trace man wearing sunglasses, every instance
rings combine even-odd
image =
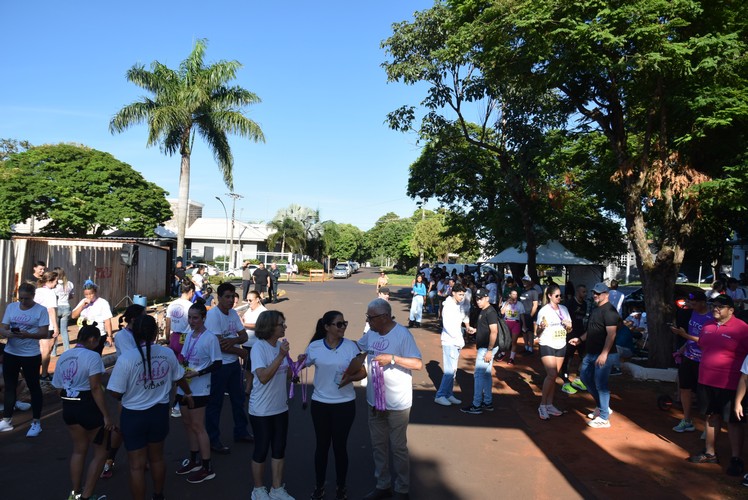
[[[359,348],[366,353],[366,362],[368,378],[367,389],[367,402],[370,408],[368,420],[375,467],[376,488],[363,498],[367,500],[375,500],[393,497],[393,491],[396,498],[408,498],[410,480],[409,457],[407,445],[407,430],[413,395],[411,370],[419,370],[423,367],[422,356],[409,329],[393,321],[390,303],[378,297],[368,304],[366,319],[370,328],[358,342]],[[390,451],[393,458],[390,470]]]
[[[733,409],[740,373],[741,364],[748,354],[748,325],[734,316],[735,305],[733,299],[726,295],[719,295],[712,301],[712,311],[713,319],[705,322],[698,340],[702,353],[698,379],[698,390],[700,409],[706,418],[705,448],[703,452],[690,456],[687,460],[692,463],[720,463],[716,453],[716,440],[723,421],[728,421],[728,433],[731,450],[731,459],[727,469],[727,475],[738,476],[743,475],[744,465],[741,457],[744,435],[745,417],[739,418]]]

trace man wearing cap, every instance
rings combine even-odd
[[[688,331],[681,327],[671,324],[671,331],[687,340],[678,351],[681,355],[681,361],[678,372],[679,387],[684,416],[682,420],[672,429],[677,432],[692,432],[696,429],[692,421],[692,393],[697,389],[699,369],[702,353],[698,345],[699,338],[705,322],[712,319],[712,315],[707,306],[706,295],[702,290],[688,296],[687,303],[692,310],[688,325]]]
[[[459,359],[460,351],[465,346],[462,330],[463,325],[468,333],[474,333],[475,329],[470,328],[469,317],[461,306],[465,299],[466,291],[463,285],[458,283],[452,289],[452,295],[445,300],[443,307],[441,341],[443,356],[443,376],[435,398],[435,403],[445,406],[449,406],[453,404],[460,404],[462,401],[454,396],[453,390],[454,384],[454,377]]]
[[[713,299],[712,318],[704,323],[698,343],[702,353],[698,379],[698,390],[700,409],[706,417],[706,425],[705,448],[703,452],[690,456],[687,461],[694,463],[720,463],[716,454],[716,440],[723,421],[728,421],[728,434],[731,447],[731,458],[727,471],[728,475],[737,476],[742,475],[744,467],[741,453],[743,444],[745,420],[740,420],[733,410],[741,365],[748,353],[748,325],[734,316],[734,300],[726,295],[721,295]]]
[[[596,409],[587,416],[591,419],[587,426],[594,428],[609,428],[610,403],[610,392],[608,386],[608,380],[615,356],[610,355],[616,353],[615,340],[617,329],[621,319],[616,309],[609,301],[609,287],[602,282],[595,285],[592,290],[594,301],[597,307],[591,312],[586,332],[579,337],[571,339],[569,343],[575,346],[585,340],[587,352],[582,361],[581,376],[583,382],[594,399],[597,405]]]
[[[492,396],[492,378],[493,358],[498,350],[497,341],[499,325],[498,314],[489,301],[489,291],[483,287],[475,292],[476,302],[480,310],[476,331],[476,345],[477,351],[474,372],[474,393],[472,406],[460,408],[463,413],[479,414],[485,411],[493,411]]]
[[[368,304],[366,318],[371,327],[358,342],[360,349],[365,352],[368,377],[367,390],[367,402],[369,406],[369,427],[375,467],[376,488],[365,496],[364,500],[375,500],[393,497],[393,489],[397,498],[408,498],[410,481],[409,456],[407,445],[407,430],[413,395],[412,370],[419,370],[423,368],[422,356],[411,333],[405,327],[393,321],[391,306],[386,300],[378,298]],[[390,453],[392,457],[392,468],[390,468]]]
[[[525,354],[533,354],[534,332],[534,319],[537,313],[539,304],[539,295],[533,284],[532,279],[526,274],[522,279],[523,289],[520,294],[519,299],[523,306],[525,311],[521,318],[521,323],[525,346]]]

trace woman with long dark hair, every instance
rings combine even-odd
[[[427,292],[426,285],[423,280],[423,275],[419,273],[414,280],[412,287],[412,299],[409,316],[409,327],[414,327],[412,326],[420,327],[423,313],[424,302]]]
[[[85,325],[78,332],[76,348],[65,351],[58,360],[52,382],[53,386],[61,390],[62,406],[63,410],[62,415],[73,442],[73,448],[70,459],[70,473],[72,485],[71,498],[98,499],[93,493],[100,470],[106,458],[106,443],[104,439],[105,433],[114,429],[108,412],[104,397],[102,378],[105,368],[100,354],[96,351],[99,345],[100,333],[96,325]],[[85,462],[89,447],[93,441],[94,447],[94,456],[89,465],[82,488],[81,483]]]
[[[307,366],[315,365],[314,390],[311,399],[311,412],[316,438],[316,447],[314,456],[316,481],[315,489],[311,496],[312,499],[325,499],[325,479],[327,468],[329,449],[332,444],[335,459],[336,479],[336,500],[344,500],[348,497],[346,491],[348,464],[347,441],[355,416],[355,391],[351,382],[365,378],[367,370],[363,366],[353,374],[347,372],[351,362],[361,352],[356,343],[344,337],[348,323],[341,312],[333,310],[325,313],[317,322],[315,332],[305,353]]]
[[[59,334],[59,330],[57,326],[57,296],[55,292],[58,276],[56,272],[50,271],[46,271],[39,280],[35,292],[34,301],[46,308],[48,312],[50,323],[50,336],[39,340],[41,356],[41,380],[49,382],[53,379],[48,372],[50,361],[50,357]]]
[[[34,302],[35,288],[33,284],[23,283],[18,288],[18,302],[11,303],[6,307],[0,327],[0,337],[8,339],[4,353],[3,374],[5,387],[4,402],[4,417],[0,422],[0,432],[13,430],[12,419],[13,412],[16,407],[16,393],[20,372],[22,372],[31,395],[32,423],[26,437],[37,437],[42,431],[40,420],[43,403],[43,396],[40,383],[41,354],[39,344],[40,339],[48,338],[50,319],[46,308]]]
[[[222,357],[218,337],[204,327],[207,311],[203,304],[197,303],[188,308],[189,331],[186,336],[181,352],[178,358],[186,370],[185,375],[193,394],[194,406],[191,408],[183,406],[181,413],[188,439],[190,457],[182,462],[176,474],[187,475],[187,481],[194,484],[216,477],[211,464],[211,455],[210,442],[205,425],[205,413],[210,394],[211,373],[221,367]],[[184,399],[184,391],[179,387],[176,398],[181,403]]]
[[[258,339],[251,351],[251,362],[253,377],[253,386],[249,403],[249,415],[255,438],[255,443],[252,461],[252,471],[254,486],[251,496],[251,500],[265,500],[269,498],[281,500],[294,500],[286,491],[282,482],[283,476],[285,451],[288,429],[288,407],[287,380],[290,375],[290,367],[288,363],[289,343],[284,339],[286,328],[285,317],[282,312],[275,310],[268,310],[260,313],[255,325],[255,335]],[[269,496],[264,484],[264,474],[267,455],[271,449],[272,487]]]
[[[145,498],[145,466],[148,461],[153,481],[154,500],[162,500],[165,477],[165,467],[163,450],[164,442],[169,430],[169,396],[174,382],[183,390],[184,400],[189,406],[193,405],[190,387],[184,377],[184,370],[171,349],[154,343],[158,330],[155,319],[148,315],[141,315],[132,321],[132,333],[138,349],[125,352],[117,360],[107,387],[110,393],[122,403],[120,426],[130,466],[130,482],[132,498],[139,500]]]
[[[539,342],[541,357],[546,373],[542,388],[541,402],[538,410],[540,419],[546,420],[553,416],[560,416],[564,413],[553,405],[556,382],[566,351],[566,337],[572,326],[570,313],[565,306],[561,304],[563,298],[559,287],[556,283],[548,285],[545,292],[546,304],[539,312],[537,318],[537,334],[540,338]]]

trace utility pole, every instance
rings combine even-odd
[[[220,202],[224,210],[225,216],[225,227],[226,225],[224,244],[223,271],[227,272],[229,268],[229,261],[227,260],[229,257],[227,249],[228,235],[228,217],[226,207],[220,197],[216,196],[215,198]]]
[[[231,226],[230,253],[233,264],[232,268],[233,267],[236,269],[237,265],[234,253],[234,243],[235,221],[235,204],[237,199],[241,199],[244,197],[237,193],[232,192],[227,194],[232,200],[232,207]]]

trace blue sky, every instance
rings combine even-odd
[[[390,211],[409,217],[417,206],[406,194],[408,167],[420,153],[415,136],[389,130],[384,122],[387,113],[404,104],[418,104],[425,90],[387,82],[381,64],[386,57],[379,43],[391,34],[391,23],[412,19],[413,12],[431,7],[433,0],[357,2],[346,1],[234,2],[223,1],[143,2],[43,2],[5,2],[0,42],[4,49],[4,75],[0,79],[0,137],[29,140],[32,144],[75,142],[110,153],[170,192],[170,197],[177,197],[179,157],[164,156],[157,147],[146,148],[146,126],[135,127],[114,136],[107,131],[110,119],[122,106],[138,99],[144,91],[125,80],[125,71],[138,62],[149,66],[155,59],[174,69],[189,54],[197,38],[208,38],[207,62],[236,59],[243,64],[235,83],[257,94],[263,102],[248,109],[247,115],[261,125],[268,142],[259,145],[237,137],[230,138],[235,160],[235,191],[245,196],[236,203],[237,218],[247,221],[268,221],[279,209],[294,203],[320,210],[321,218],[369,229],[379,217]],[[229,210],[231,206],[226,188],[206,145],[197,139],[192,156],[191,199],[205,204],[204,216],[223,217],[223,209],[214,196],[222,196]]]

